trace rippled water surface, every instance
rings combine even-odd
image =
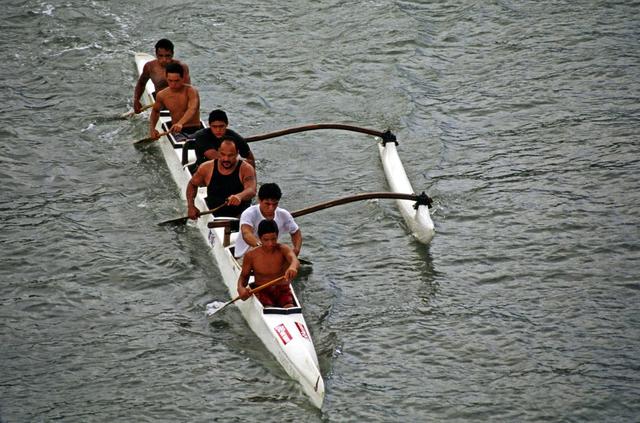
[[[2,3],[2,127],[0,219],[0,422],[47,421],[255,421],[634,421],[640,414],[640,284],[639,279],[640,189],[640,3],[619,1],[467,2],[361,1],[226,2],[10,1]],[[146,118],[113,119],[129,109],[136,76],[132,53],[147,51],[163,36],[175,41],[177,57],[188,63],[202,100],[202,117],[218,106],[228,111],[233,128],[247,136],[307,123],[336,122],[395,132],[400,142],[399,151],[414,188],[433,196],[436,237],[428,248],[409,238],[391,201],[369,201],[326,210],[299,219],[305,238],[303,256],[314,263],[296,281],[327,385],[323,409],[316,410],[247,326],[237,310],[231,307],[210,324],[203,314],[207,302],[229,299],[216,267],[195,227],[165,228],[155,223],[184,213],[185,206],[156,146],[135,149],[131,142],[146,135]],[[352,193],[387,190],[373,138],[358,134],[324,131],[293,135],[253,144],[260,181],[277,181],[286,193],[281,204],[292,210]]]

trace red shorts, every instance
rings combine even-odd
[[[288,283],[285,285],[277,285],[269,287],[255,294],[262,304],[266,307],[282,307],[285,305],[294,303],[293,298],[293,294]]]

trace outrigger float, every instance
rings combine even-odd
[[[302,312],[302,307],[292,287],[296,307],[290,308],[265,308],[254,295],[247,300],[227,303],[235,303],[249,326],[289,375],[301,385],[302,389],[316,407],[321,408],[324,399],[325,388],[312,338]],[[411,233],[420,242],[428,244],[434,236],[434,226],[429,214],[430,198],[425,194],[415,195],[397,154],[395,137],[389,132],[384,133],[346,125],[322,124],[287,129],[283,131],[246,138],[249,143],[282,135],[314,129],[340,129],[366,133],[378,137],[378,145],[385,173],[392,192],[366,193],[318,204],[292,213],[296,217],[349,202],[375,198],[386,198],[395,199]],[[239,232],[231,232],[230,218],[215,218],[211,212],[203,212],[195,224],[206,241],[214,258],[231,297],[237,299],[237,281],[242,267],[233,256],[233,249]],[[162,111],[156,129],[163,134],[157,141],[172,176],[179,188],[182,198],[186,201],[185,190],[192,175],[187,164],[195,159],[194,151],[189,150],[185,139],[177,139],[168,132],[171,125],[171,119],[167,111]],[[155,57],[145,53],[136,53],[134,58],[139,75],[142,71],[143,66]],[[141,99],[143,105],[153,104],[154,85],[149,80]],[[206,210],[206,188],[199,188],[194,204],[201,210]],[[166,222],[186,222],[186,216]],[[211,310],[207,307],[210,315],[220,310]]]

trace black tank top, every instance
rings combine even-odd
[[[222,175],[218,170],[218,160],[216,159],[213,164],[213,171],[212,176],[207,187],[207,194],[206,203],[210,210],[224,203],[230,195],[237,194],[244,190],[244,186],[239,177],[242,160],[238,160],[237,166],[231,174],[227,175]],[[225,206],[216,212],[214,216],[239,217],[242,212],[251,205],[251,201],[244,201],[238,206]]]

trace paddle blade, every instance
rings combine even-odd
[[[207,317],[211,318],[212,317],[223,309],[225,308],[233,302],[231,301],[226,303],[218,301],[213,301],[215,302],[209,303],[207,304],[205,313]]]
[[[126,119],[136,115],[136,114],[135,110],[132,109],[120,115],[121,120],[122,119]],[[153,102],[152,104],[146,105],[141,107],[140,112],[140,113],[152,107],[153,107]]]
[[[161,132],[159,133],[157,138],[151,137],[147,137],[134,142],[134,145],[136,145],[148,142],[154,141],[160,138],[161,137],[168,135],[170,132],[171,131],[167,131],[165,132]]]
[[[155,141],[155,138],[151,137],[147,137],[136,141],[132,144],[137,145],[138,145],[146,143],[153,141]]]
[[[186,224],[189,218],[188,216],[184,216],[186,217],[182,217],[168,220],[158,223],[159,226],[172,225],[182,225]]]
[[[189,218],[187,215],[183,217],[169,220],[161,222],[157,225],[166,225],[170,224],[177,225],[182,225],[186,224]],[[199,213],[198,217],[209,214],[211,214],[223,207],[226,203],[226,202],[221,205],[213,209]]]
[[[126,119],[132,117],[135,113],[134,109],[124,113],[120,115],[121,120],[122,119]]]

